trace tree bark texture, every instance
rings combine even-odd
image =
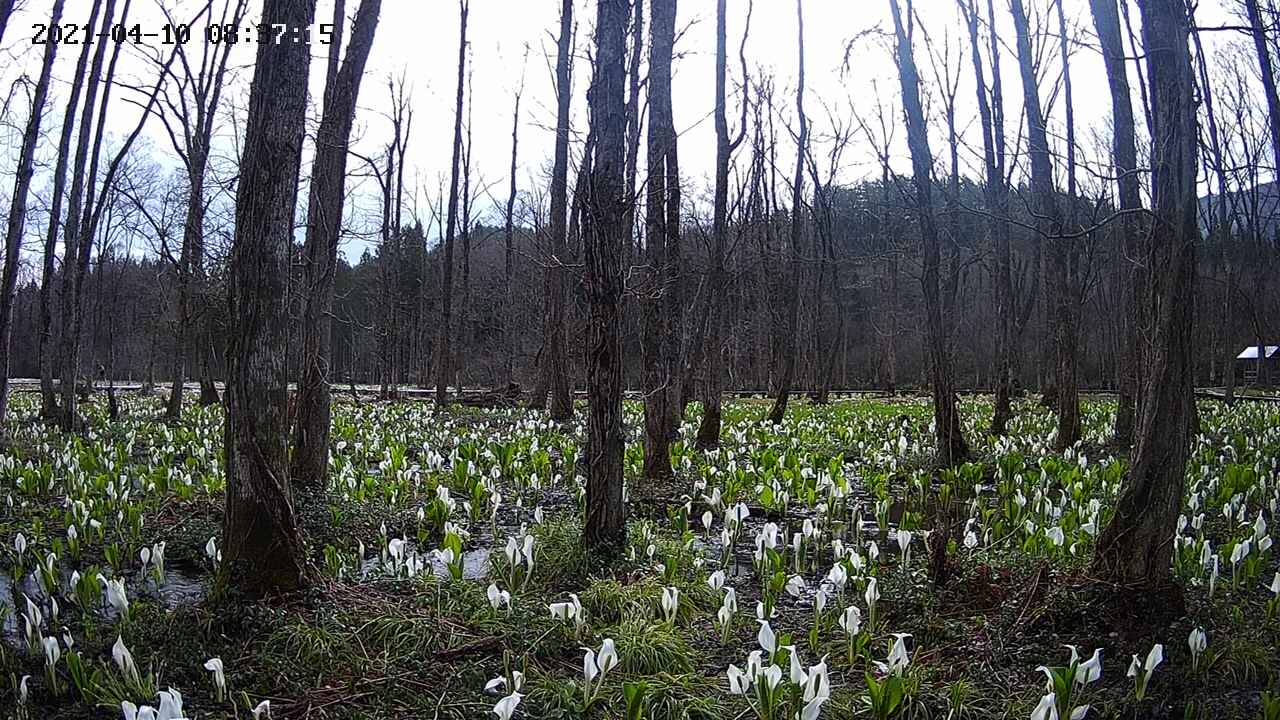
[[[904,26],[898,0],[890,0],[896,39],[896,57],[902,93],[908,140],[912,161],[916,211],[920,228],[923,261],[922,284],[926,318],[926,339],[933,397],[937,463],[945,468],[964,462],[969,453],[960,420],[943,322],[939,280],[940,268],[940,248],[938,228],[932,201],[932,169],[933,159],[928,139],[928,131],[920,98],[918,71],[915,64],[910,36]]]
[[[804,165],[808,139],[808,126],[804,108],[805,65],[804,60],[804,35],[803,14],[801,0],[796,1],[798,32],[797,118],[798,125],[796,163],[792,189],[789,256],[789,276],[784,292],[785,318],[780,341],[779,356],[782,366],[778,383],[777,395],[768,418],[775,425],[783,422],[795,376],[796,346],[800,309],[799,297],[802,273],[803,233],[803,191]]]
[[[223,529],[223,568],[225,581],[252,596],[298,588],[307,581],[304,541],[295,514],[289,480],[287,347],[289,338],[288,285],[300,161],[305,125],[310,48],[301,43],[260,43],[250,93],[236,202],[236,220],[230,267],[227,408],[225,431],[226,506]],[[315,0],[264,0],[263,23],[305,28],[314,20]]]
[[[340,67],[326,84],[322,118],[316,134],[316,155],[312,166],[305,241],[303,251],[305,259],[305,304],[300,331],[302,343],[301,370],[295,402],[296,418],[294,427],[291,477],[295,486],[323,490],[328,478],[328,458],[331,417],[331,392],[329,375],[332,352],[332,311],[336,265],[344,203],[344,192],[349,142],[362,78],[377,26],[381,0],[362,0],[356,16],[351,40]],[[346,22],[338,10],[334,25]]]
[[[3,275],[0,279],[0,427],[4,426],[8,409],[11,337],[15,292],[27,211],[28,196],[34,172],[34,161],[58,43],[51,42],[46,45],[40,73],[33,93],[30,114],[24,130],[6,228]],[[65,0],[55,0],[49,18],[50,26],[58,26],[62,13]],[[6,6],[0,5],[5,21],[13,5],[11,1]]]
[[[671,475],[670,446],[678,434],[681,384],[679,366],[682,331],[680,296],[680,196],[676,131],[672,114],[671,68],[674,49],[676,0],[652,0],[649,75],[649,96],[646,240],[647,281],[644,286],[643,313],[645,395],[644,406],[645,441],[644,472],[646,478],[665,478]]]
[[[597,0],[596,37],[596,74],[590,90],[589,105],[597,141],[588,183],[583,228],[585,269],[584,283],[588,306],[587,353],[588,391],[586,514],[583,539],[587,545],[621,547],[626,535],[626,509],[623,499],[623,466],[624,436],[622,399],[621,324],[623,285],[621,261],[625,229],[625,206],[630,201],[625,186],[625,33],[629,6],[626,0]]]
[[[1098,577],[1139,592],[1170,584],[1175,529],[1184,494],[1186,461],[1194,431],[1193,313],[1196,248],[1198,241],[1196,176],[1197,122],[1193,72],[1188,44],[1189,24],[1184,0],[1139,0],[1150,90],[1154,132],[1151,154],[1153,200],[1152,225],[1141,256],[1149,268],[1142,297],[1147,313],[1151,336],[1143,354],[1145,359],[1132,460],[1121,487],[1113,517],[1098,539],[1093,565]]]

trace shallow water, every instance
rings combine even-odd
[[[127,589],[131,602],[141,598],[157,600],[168,610],[197,605],[207,598],[212,588],[212,578],[207,574],[196,575],[174,567],[167,567],[165,583],[158,586],[150,575],[141,579],[135,574],[126,577]],[[0,576],[0,613],[3,617],[0,627],[0,640],[11,647],[25,647],[21,615],[27,609],[24,594],[38,604],[45,617],[45,633],[60,629],[50,626],[48,597],[41,589],[34,573],[28,573],[21,582],[16,584],[13,575],[3,572]],[[103,605],[93,610],[95,617],[107,622],[115,622],[120,614],[106,603],[104,594]],[[63,621],[67,618],[67,613],[79,614],[79,608],[67,597],[59,592],[58,601]],[[70,582],[70,571],[64,571],[60,579],[61,587],[66,588]]]

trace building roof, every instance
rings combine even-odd
[[[1259,346],[1254,345],[1247,347],[1237,355],[1237,360],[1243,360],[1258,359]],[[1265,348],[1265,358],[1272,358],[1277,357],[1277,353],[1280,352],[1280,346],[1276,346],[1272,345]]]

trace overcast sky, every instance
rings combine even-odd
[[[473,171],[490,189],[476,207],[485,219],[497,223],[507,191],[513,92],[526,77],[520,129],[521,187],[543,177],[552,151],[555,103],[552,76],[560,0],[471,0],[469,35],[473,65]],[[365,154],[377,154],[389,138],[387,78],[404,74],[412,94],[413,124],[408,153],[408,176],[422,190],[416,204],[424,219],[450,167],[459,13],[455,0],[385,0],[361,95],[354,149]],[[894,167],[908,171],[895,71],[883,32],[891,31],[887,0],[803,0],[806,53],[806,107],[815,139],[830,135],[833,117],[842,124],[856,123],[854,116],[877,123],[877,96],[883,101],[894,136]],[[713,105],[715,0],[680,0],[673,100],[687,198],[705,207],[714,157]],[[960,72],[958,121],[966,135],[976,131],[977,123],[967,38],[954,0],[915,0],[929,44],[919,35],[916,52],[933,123],[935,156],[945,149],[934,72],[950,47],[952,73]],[[782,129],[793,121],[797,59],[796,4],[791,0],[755,0],[747,55],[752,74],[774,75]],[[1110,107],[1101,61],[1096,50],[1087,0],[1065,0],[1068,25],[1074,28],[1078,44],[1072,61],[1081,144],[1088,144],[1091,131],[1106,133]],[[9,89],[19,73],[38,74],[42,48],[32,47],[33,24],[46,19],[51,0],[26,0],[24,11],[12,19],[3,50],[12,59],[0,73]],[[574,84],[576,130],[584,130],[590,35],[596,13],[593,0],[577,0],[577,62]],[[1000,32],[1006,44],[1003,68],[1010,135],[1018,130],[1020,85],[1012,47],[1014,36],[1005,0],[995,0]],[[153,33],[165,22],[156,2],[164,1],[178,18],[192,16],[201,3],[194,0],[132,0],[129,22]],[[871,144],[862,134],[856,135],[838,170],[838,181],[852,181],[880,173]],[[46,129],[56,131],[79,47],[61,47]],[[223,107],[241,111],[246,103],[254,48],[244,43],[232,56],[239,70]],[[736,50],[746,16],[747,0],[730,0],[731,84],[740,77]],[[121,99],[129,92],[119,91],[113,101],[108,127],[121,137],[137,122],[138,110]],[[153,83],[154,71],[138,50],[122,61],[120,76],[141,85]],[[1201,0],[1198,21],[1205,26],[1229,23],[1232,0]],[[311,96],[313,123],[318,116],[326,46],[313,45]],[[143,134],[158,162],[176,164],[160,124],[152,121]],[[63,22],[85,22],[89,0],[67,0]],[[1050,0],[1026,0],[1032,13],[1052,21]],[[3,135],[10,166],[16,156],[17,132],[11,126]],[[231,121],[220,124],[220,146],[233,153]],[[778,162],[785,169],[794,161],[783,129]],[[332,0],[320,0],[316,22],[332,20]],[[978,155],[966,150],[961,158],[970,174],[978,175]],[[199,48],[207,20],[195,22],[190,47]],[[1055,49],[1046,75],[1055,84],[1060,72]],[[353,198],[372,193],[372,185],[354,180]],[[1231,33],[1210,33],[1209,43],[1238,42]],[[261,0],[251,0],[251,25],[260,13]],[[347,0],[347,12],[353,15],[359,0]],[[1061,116],[1063,102],[1053,104],[1054,117]],[[5,169],[2,182],[9,186],[13,172]],[[1052,89],[1047,84],[1041,95],[1048,101]],[[26,118],[20,102],[14,117]],[[377,202],[363,202],[371,215]],[[47,185],[46,169],[36,188]],[[977,135],[970,146],[980,148]]]

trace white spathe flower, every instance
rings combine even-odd
[[[139,674],[135,663],[130,652],[123,642],[122,637],[118,636],[117,641],[113,644],[112,651],[112,656],[117,666],[123,675],[137,683],[139,680]]]
[[[765,685],[771,690],[775,689],[781,681],[783,676],[783,671],[778,665],[771,665],[764,669],[762,673]]]
[[[760,647],[772,657],[776,652],[778,647],[776,636],[768,621],[764,619],[761,624],[757,637]]]
[[[734,695],[744,695],[748,691],[753,679],[735,665],[730,664],[726,672],[730,688],[730,693]]]
[[[724,585],[726,577],[723,570],[717,570],[709,575],[707,582],[711,588],[716,591],[720,591]]]
[[[266,720],[270,720],[270,700],[263,700],[251,710],[254,720],[262,720],[264,715]]]
[[[511,604],[511,597],[509,592],[504,590],[499,589],[495,583],[491,583],[486,590],[487,597],[492,609],[497,610],[505,606],[510,610]]]
[[[118,612],[122,615],[127,615],[129,607],[129,603],[124,582],[121,578],[114,578],[109,580],[100,573],[96,576],[105,589],[107,602]]]
[[[840,627],[844,629],[848,635],[852,636],[856,635],[860,632],[861,624],[861,610],[856,606],[851,605],[845,608],[838,620]]]
[[[785,588],[786,592],[794,597],[799,597],[807,586],[804,580],[800,575],[793,575],[786,581]]]
[[[901,675],[911,662],[905,646],[905,638],[912,637],[908,633],[893,633],[894,641],[891,646],[886,662],[875,661],[876,666],[885,674]]]
[[[1055,693],[1051,692],[1043,696],[1033,711],[1031,716],[1031,720],[1059,720],[1057,708],[1057,701]]]
[[[523,696],[517,692],[513,693],[503,698],[496,703],[491,711],[501,720],[511,720]]]
[[[57,638],[51,636],[42,638],[41,643],[45,655],[46,667],[51,669],[55,667],[61,655],[61,650]]]
[[[182,708],[182,696],[177,690],[171,687],[168,691],[159,691],[160,706],[156,716],[157,720],[184,720],[184,716]]]
[[[876,578],[873,577],[869,579],[864,595],[865,600],[870,608],[874,608],[880,597],[878,589],[878,583]]]
[[[808,678],[796,647],[794,645],[783,647],[788,651],[789,659],[789,678],[792,684],[799,686],[803,686],[806,682]]]
[[[583,671],[585,681],[589,685],[598,677],[602,676],[619,662],[613,639],[605,638],[598,653],[590,648],[584,648]]]
[[[1207,636],[1202,628],[1196,627],[1190,633],[1188,639],[1188,645],[1193,657],[1198,656],[1204,652],[1207,647]]]
[[[1096,648],[1089,660],[1082,663],[1078,666],[1075,682],[1079,685],[1091,684],[1101,678],[1102,666],[1101,648]],[[1072,646],[1073,657],[1077,651]]]
[[[1149,674],[1158,666],[1163,662],[1163,645],[1158,643],[1152,647],[1147,656],[1143,666],[1144,671]]]
[[[204,663],[204,668],[212,673],[219,700],[220,702],[226,689],[226,683],[223,663],[220,658],[215,657],[208,660]]]
[[[661,607],[667,622],[673,622],[677,613],[679,604],[679,592],[678,588],[672,587],[665,587],[662,592],[661,599]]]

